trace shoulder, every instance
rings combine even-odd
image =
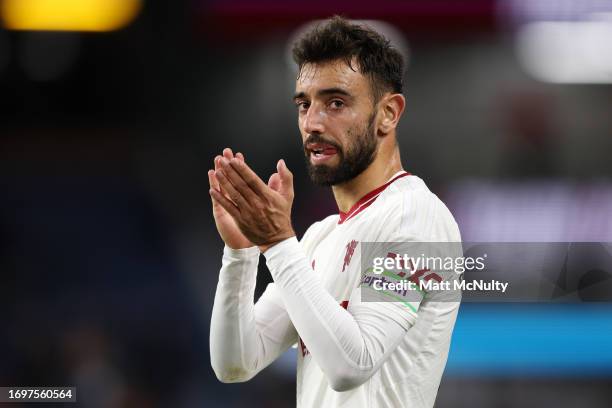
[[[390,223],[393,227],[389,234],[398,237],[410,237],[432,241],[461,241],[458,225],[446,205],[430,190],[422,179],[413,175],[396,180],[384,193],[383,200],[390,207]]]

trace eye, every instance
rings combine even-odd
[[[309,103],[304,101],[298,101],[300,102],[296,102],[296,106],[298,109],[298,111],[303,112],[307,110],[309,106]]]
[[[344,102],[341,100],[335,99],[330,102],[330,106],[335,109],[339,109],[343,107],[344,106]]]

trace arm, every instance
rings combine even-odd
[[[211,323],[210,342],[211,364],[219,380],[223,382],[240,382],[249,380],[290,347],[297,339],[297,335],[275,289],[274,284],[270,284],[257,303],[253,305],[259,251],[257,247],[235,250],[225,246],[222,265],[214,303]]]
[[[351,302],[352,306],[345,311],[325,289],[309,267],[308,262],[300,246],[295,238],[290,238],[269,248],[265,253],[267,263],[292,322],[315,360],[326,376],[332,388],[337,391],[346,391],[361,385],[375,373],[395,349],[415,320],[417,315],[395,303],[374,302],[370,303]]]
[[[218,378],[224,382],[246,381],[266,366],[285,350],[296,339],[295,331],[274,289],[274,285],[270,285],[257,303],[253,305],[259,250],[240,230],[233,218],[216,199],[212,196],[212,208],[216,226],[221,237],[226,244],[213,309],[210,337],[211,364]],[[217,156],[214,161],[215,169],[208,172],[211,191],[216,191],[221,198],[226,200],[227,192],[220,185],[216,176],[222,156]],[[226,148],[223,152],[224,159],[234,159],[232,149]],[[242,154],[237,153],[235,157],[239,160],[244,161]]]
[[[243,160],[231,160],[221,159],[219,169],[215,173],[223,190],[227,192],[227,198],[219,190],[211,189],[210,194],[231,216],[245,236],[265,253],[269,268],[291,321],[335,390],[348,390],[361,384],[374,373],[397,346],[412,323],[414,316],[407,313],[397,313],[391,303],[373,303],[353,305],[349,310],[344,310],[326,290],[312,273],[307,260],[295,237],[290,221],[291,205],[294,197],[292,174],[281,159],[277,165],[278,173],[273,174],[267,186],[248,166]]]

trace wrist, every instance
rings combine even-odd
[[[235,261],[248,259],[259,255],[260,251],[259,247],[255,246],[248,247],[244,248],[233,248],[225,244],[223,252],[223,256],[229,260]]]
[[[269,243],[259,245],[259,249],[262,254],[263,254],[270,248],[288,239],[293,238],[296,236],[295,232],[291,231],[291,233],[281,237]]]

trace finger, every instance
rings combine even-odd
[[[215,168],[214,169],[215,171],[219,170],[220,166],[220,161],[222,157],[223,156],[217,155],[214,160],[214,164]]]
[[[279,191],[281,185],[281,181],[280,177],[278,173],[275,173],[270,176],[268,183],[268,186],[273,190],[277,192]]]
[[[237,152],[239,153],[236,153],[235,157],[243,162],[245,161],[243,154],[241,152]]]
[[[246,182],[242,177],[231,164],[232,162],[244,164],[238,159],[234,159],[230,161],[223,159],[221,162],[223,173],[229,180],[237,192],[247,201],[253,205],[257,200],[260,200],[255,193],[249,186]]]
[[[208,177],[210,188],[212,188],[216,190],[219,190],[219,184],[215,176],[215,171],[213,170],[209,170],[208,173]]]
[[[229,199],[226,192],[222,187],[218,181],[218,180],[215,173],[221,169],[221,159],[224,157],[220,155],[217,155],[214,160],[215,168],[215,172],[213,175],[213,179],[216,183],[216,187],[215,189],[219,191],[223,194]]]
[[[221,169],[220,171],[216,172],[216,176],[223,190],[231,201],[239,208],[244,208],[247,203],[245,199],[241,193],[235,188],[228,178],[226,173]]]
[[[234,158],[233,152],[231,148],[224,148],[222,154],[223,152],[223,157],[224,157],[229,160],[230,160],[233,158]]]
[[[293,196],[293,175],[289,169],[287,168],[286,164],[282,158],[277,165],[278,173],[280,177],[281,181],[281,187],[279,192],[285,196]]]
[[[268,187],[259,177],[246,163],[239,160],[233,160],[229,162],[232,169],[234,169],[240,176],[257,196],[264,197],[268,191]]]
[[[221,160],[226,156],[221,155],[217,155],[215,158],[215,172],[221,170]],[[227,196],[226,192],[220,187],[219,190],[224,194]],[[222,152],[225,153],[228,149],[231,153],[231,149],[227,148]]]
[[[209,189],[219,190],[219,187],[218,182],[214,177],[214,170],[210,170],[208,172]],[[217,201],[211,196],[212,203],[214,208],[219,205]]]
[[[229,200],[225,197],[218,191],[214,189],[209,189],[209,193],[214,201],[215,201],[225,209],[230,215],[236,219],[240,217],[240,212],[238,208]]]

